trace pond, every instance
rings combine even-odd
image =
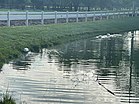
[[[126,104],[139,103],[139,41],[139,30],[134,32],[126,32],[122,34],[107,34],[102,36],[100,35],[96,37],[77,41],[57,46],[50,49],[43,49],[43,53],[31,53],[19,60],[16,60],[16,62],[10,62],[9,64],[5,64],[2,69],[3,70],[0,74],[0,91],[1,95],[7,90],[11,93],[18,103],[22,102],[24,104]]]

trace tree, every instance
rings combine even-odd
[[[44,5],[43,4],[44,0],[31,0],[32,4],[34,8],[35,9],[39,9],[43,10],[44,9]]]
[[[46,6],[48,10],[52,8],[54,10],[66,10],[66,9],[70,11],[74,10],[75,11],[79,10],[79,8],[81,5],[88,8],[88,11],[90,11],[90,8],[97,8],[106,9],[104,8],[108,9],[119,8],[117,9],[124,8],[132,8],[133,6],[132,7],[133,1],[134,1],[135,5],[136,8],[139,4],[139,0],[5,0],[0,0],[0,8],[5,8],[14,9],[12,8],[19,9],[26,9],[24,8],[28,5],[30,5],[34,7],[34,9],[39,9],[43,10]]]
[[[91,10],[89,9],[95,5],[95,0],[89,0],[85,1],[87,0],[82,0],[82,2],[84,5],[84,6],[88,8],[88,12],[89,11]]]
[[[72,4],[74,8],[74,11],[78,11],[78,8],[81,2],[81,0],[71,0]]]

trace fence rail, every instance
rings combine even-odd
[[[73,18],[77,20],[74,22],[79,22],[79,18],[84,18],[84,21],[87,22],[89,18],[93,18],[94,22],[96,19],[97,18],[101,19],[100,20],[104,18],[106,19],[118,17],[117,18],[123,17],[127,16],[125,17],[134,16],[138,16],[139,12],[137,10],[134,14],[133,11],[101,11],[85,12],[67,12],[69,11],[65,12],[56,12],[58,11],[52,12],[43,12],[45,11],[39,12],[27,12],[29,11],[23,12],[13,12],[7,11],[9,12],[0,12],[0,21],[7,21],[7,26],[11,26],[11,21],[18,20],[24,20],[27,27],[29,24],[29,20],[40,20],[42,25],[46,22],[43,21],[50,19],[53,19],[54,21],[54,23],[58,23],[58,19],[65,19],[65,22],[68,23],[70,18],[71,19]]]

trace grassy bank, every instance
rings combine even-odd
[[[43,47],[47,47],[59,44],[70,41],[75,40],[80,38],[84,38],[97,35],[100,34],[113,33],[117,33],[126,31],[135,30],[139,29],[139,17],[132,17],[130,18],[121,19],[109,20],[105,20],[93,22],[81,23],[60,24],[54,24],[43,26],[31,26],[27,27],[23,26],[17,27],[0,27],[0,68],[3,64],[3,63],[7,62],[12,59],[16,58],[22,53],[23,49],[23,48],[27,47],[31,49],[33,51],[38,51],[39,48]]]

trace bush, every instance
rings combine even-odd
[[[4,93],[3,96],[1,100],[0,99],[0,104],[16,104],[15,100],[9,95],[9,94],[7,90],[5,95]]]

